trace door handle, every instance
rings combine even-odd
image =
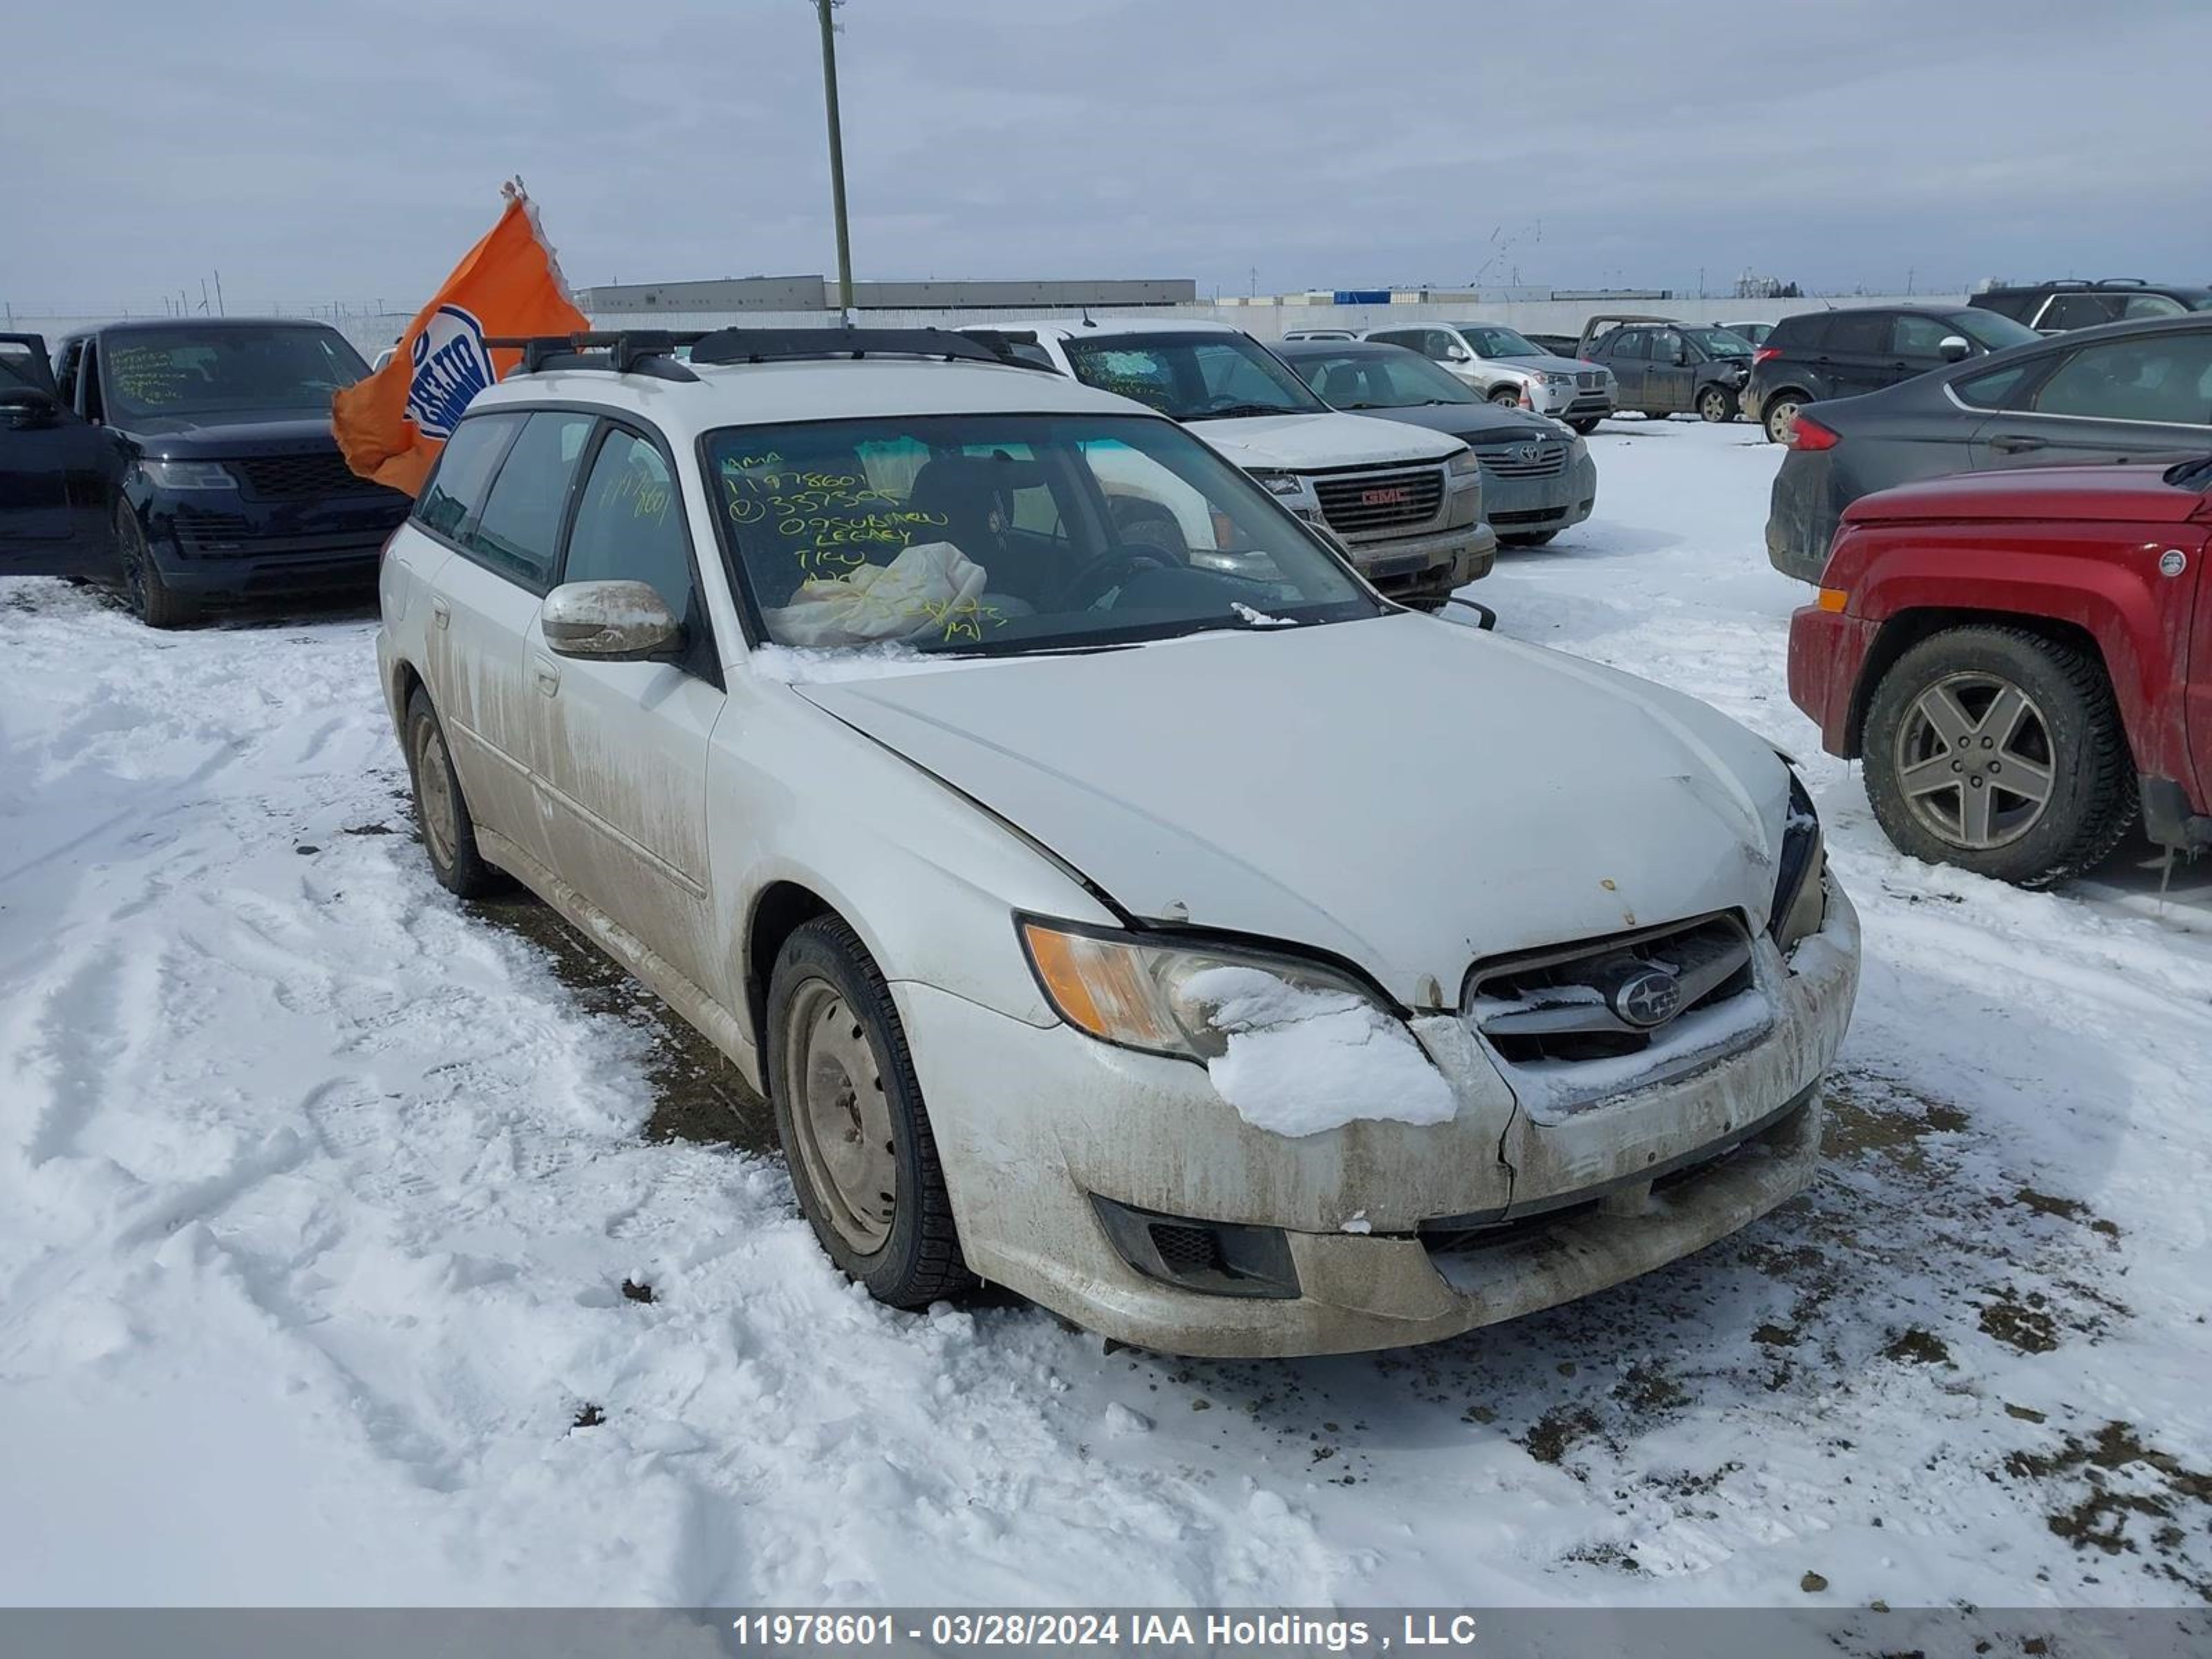
[[[549,657],[533,657],[532,663],[534,681],[538,690],[550,698],[557,695],[561,679],[558,665]]]
[[[432,600],[430,608],[434,624],[440,629],[447,629],[450,624],[451,609],[449,602],[442,597],[434,597]]]
[[[2046,447],[2046,441],[2038,437],[2024,434],[2005,434],[1991,440],[1991,448],[2002,453],[2011,454],[2028,452]]]

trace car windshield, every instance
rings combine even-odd
[[[341,335],[319,325],[255,327],[135,329],[106,336],[100,344],[103,385],[109,416],[126,423],[133,418],[183,418],[244,410],[297,410],[328,413],[331,394],[364,377],[368,366]]]
[[[1165,333],[1070,337],[1063,343],[1076,376],[1088,385],[1135,399],[1173,418],[1184,421],[1326,412],[1322,402],[1275,357],[1242,333]]]
[[[830,650],[1003,654],[1103,647],[1212,630],[1304,626],[1373,617],[1383,608],[1300,523],[1242,471],[1173,423],[1139,416],[1008,414],[882,418],[721,429],[707,435],[704,450],[726,547],[766,639],[780,645]]]
[[[2024,325],[1994,311],[1975,308],[1946,314],[1947,322],[1973,342],[1991,351],[2039,341],[2045,337]]]
[[[1480,403],[1484,401],[1455,377],[1416,353],[1403,349],[1340,350],[1310,347],[1290,354],[1287,361],[1328,404],[1340,410],[1358,410]]]
[[[1502,326],[1456,325],[1457,331],[1473,350],[1484,358],[1502,358],[1541,356],[1550,355],[1515,331]]]
[[[1725,329],[1709,327],[1684,327],[1679,331],[1687,338],[1704,350],[1709,357],[1753,356],[1752,345],[1741,337]]]

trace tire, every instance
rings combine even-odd
[[[509,884],[505,875],[483,860],[478,848],[472,819],[440,723],[427,693],[417,686],[407,704],[404,732],[418,830],[434,877],[447,890],[465,900],[497,894]]]
[[[1904,853],[2026,887],[2043,887],[2090,867],[2109,854],[2135,819],[2138,804],[2128,742],[2103,665],[2095,655],[2020,628],[1969,626],[1939,633],[1911,647],[1884,674],[1875,690],[1864,728],[1863,762],[1869,802],[1886,835]],[[2042,789],[2039,806],[2033,787],[2016,793],[2014,780]]]
[[[833,1263],[878,1301],[909,1310],[957,1297],[976,1284],[960,1251],[955,1221],[907,1042],[882,974],[849,926],[832,915],[807,922],[787,939],[772,969],[767,1012],[767,1075],[775,1123],[800,1209]],[[890,1202],[878,1203],[888,1177]]]
[[[1669,411],[1646,410],[1640,412],[1647,421],[1664,422],[1669,419]]]
[[[1790,443],[1797,414],[1805,401],[1802,395],[1795,392],[1784,392],[1768,400],[1763,409],[1762,423],[1767,440],[1771,442],[1785,445]]]
[[[1697,411],[1702,420],[1710,423],[1729,423],[1737,419],[1740,407],[1738,394],[1730,388],[1710,385],[1700,391],[1697,402]]]
[[[1507,385],[1493,388],[1487,395],[1487,400],[1492,404],[1504,406],[1519,407],[1522,394],[1517,387]]]
[[[122,574],[124,595],[134,613],[150,629],[167,629],[185,626],[198,619],[198,606],[167,586],[151,553],[142,521],[128,501],[120,501],[117,507],[115,531],[118,562]]]
[[[1571,420],[1569,423],[1574,431],[1580,434],[1587,435],[1595,430],[1602,420],[1603,416],[1589,416]]]
[[[1543,532],[1499,537],[1501,545],[1519,548],[1533,548],[1544,546],[1553,542],[1560,532],[1558,528]]]

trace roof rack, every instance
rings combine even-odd
[[[607,370],[618,374],[640,374],[672,381],[694,382],[698,377],[672,354],[688,346],[690,363],[710,366],[844,357],[858,360],[872,356],[918,356],[1042,369],[1044,366],[1022,362],[998,344],[939,328],[887,329],[833,327],[807,329],[729,329],[684,331],[635,330],[487,339],[489,348],[521,350],[523,356],[517,373],[529,374],[557,368]]]

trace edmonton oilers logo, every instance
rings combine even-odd
[[[441,305],[411,344],[411,376],[404,410],[423,434],[442,440],[449,437],[456,423],[477,394],[493,383],[495,372],[480,323],[470,312],[452,305]]]

